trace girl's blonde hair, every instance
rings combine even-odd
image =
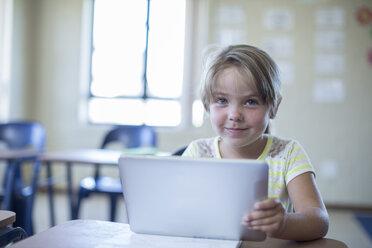
[[[270,108],[270,117],[274,119],[276,108],[281,98],[281,91],[280,93],[281,84],[279,78],[279,71],[277,65],[269,55],[261,49],[247,45],[232,45],[212,54],[207,62],[202,79],[200,92],[202,101],[205,109],[209,113],[209,105],[213,97],[213,90],[215,86],[216,80],[220,73],[225,69],[234,66],[238,67],[247,73],[248,77],[253,77],[255,83],[260,95],[266,105],[267,104]]]

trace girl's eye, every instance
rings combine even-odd
[[[251,105],[249,106],[256,105],[258,104],[258,101],[251,99],[250,99],[246,101],[246,105]]]
[[[227,102],[227,99],[223,98],[217,98],[216,102],[219,104],[227,104],[228,100]]]

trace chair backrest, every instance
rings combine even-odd
[[[153,127],[143,125],[141,126],[117,126],[110,130],[106,135],[101,145],[101,148],[105,148],[109,143],[120,143],[123,147],[127,148],[150,147],[157,147],[157,138],[155,130]]]
[[[172,156],[182,156],[182,155],[187,148],[187,146],[185,146],[178,149],[178,150],[172,153]]]
[[[36,149],[40,151],[44,151],[46,139],[46,131],[43,125],[37,122],[18,121],[20,122],[17,122],[0,123],[0,142],[4,142],[8,149],[15,149],[32,148]]]

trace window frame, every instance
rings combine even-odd
[[[187,121],[189,114],[184,112],[190,108],[184,106],[189,106],[190,101],[186,100],[190,94],[188,88],[190,87],[185,87],[187,75],[185,76],[186,69],[191,64],[187,62],[186,53],[190,44],[187,43],[186,32],[188,32],[187,28],[188,16],[188,8],[189,0],[185,0],[185,23],[184,52],[183,73],[182,92],[180,97],[167,97],[151,96],[148,92],[147,70],[148,62],[149,33],[150,25],[149,21],[151,13],[151,0],[146,0],[147,4],[146,23],[146,40],[144,54],[144,62],[142,80],[143,85],[142,86],[143,92],[142,96],[137,96],[121,95],[109,97],[103,96],[97,96],[93,94],[91,87],[93,79],[92,62],[92,58],[95,50],[94,43],[94,23],[96,0],[91,0],[91,5],[90,9],[91,13],[90,24],[90,33],[89,42],[90,46],[88,68],[89,72],[88,83],[88,97],[85,105],[87,110],[85,116],[89,124],[98,125],[106,124],[113,125],[131,125],[133,124],[101,122],[94,122],[89,116],[89,102],[94,99],[138,99],[145,103],[146,101],[151,100],[177,101],[180,105],[180,117],[181,119],[179,124],[175,126],[160,126],[158,127],[173,128],[178,128],[190,125],[191,121]],[[143,125],[142,123],[137,125]]]

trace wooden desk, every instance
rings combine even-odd
[[[76,205],[76,197],[73,192],[72,181],[72,165],[75,164],[103,165],[116,166],[118,165],[118,161],[122,152],[118,151],[109,150],[101,149],[80,149],[76,150],[68,150],[64,151],[50,152],[42,154],[39,158],[42,163],[45,163],[47,170],[47,177],[52,179],[51,163],[64,163],[66,166],[66,175],[67,187],[69,199],[70,211],[71,219],[74,219],[73,213],[75,213]],[[48,190],[49,196],[50,214],[51,226],[55,226],[55,217],[52,184],[47,184],[49,185]]]
[[[8,247],[8,245],[12,243],[26,238],[27,234],[22,228],[18,227],[14,227],[10,226],[15,222],[16,217],[16,213],[11,211],[4,210],[0,210],[0,247]]]
[[[55,248],[73,248],[77,247],[82,248],[120,248],[140,248],[144,247],[149,248],[207,248],[211,247],[216,248],[234,248],[238,247],[247,248],[313,248],[348,248],[345,244],[339,241],[331,239],[320,239],[315,241],[305,242],[297,242],[268,238],[262,242],[243,242],[224,240],[200,239],[151,235],[137,234],[131,232],[128,224],[117,223],[113,222],[89,220],[73,220],[51,228],[45,231],[30,237],[13,245],[12,248],[19,248],[23,247],[32,248],[54,247]]]
[[[14,212],[5,210],[0,210],[0,228],[2,228],[12,224],[15,222],[16,214]]]

